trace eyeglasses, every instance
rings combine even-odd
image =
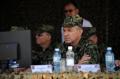
[[[72,8],[71,10],[64,10],[65,13],[71,12],[69,13],[73,12]]]

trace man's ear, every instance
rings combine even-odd
[[[51,39],[52,38],[50,34],[48,34],[48,38]]]
[[[83,33],[83,29],[79,30],[82,32],[80,33]]]
[[[79,14],[79,9],[76,9],[76,13]]]
[[[52,38],[51,34],[46,32],[48,38],[51,39]]]
[[[82,36],[83,32],[83,29],[81,27],[80,29],[80,33]]]

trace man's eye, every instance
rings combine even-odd
[[[72,32],[72,30],[70,29],[67,31]]]
[[[35,34],[38,36],[42,36],[42,34]]]

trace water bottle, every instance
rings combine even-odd
[[[112,51],[112,47],[107,47],[106,53],[105,56],[106,69],[107,72],[114,72],[115,70],[114,71],[115,66],[114,57],[114,53]]]
[[[55,48],[53,58],[53,68],[54,72],[59,73],[60,71],[60,63],[61,57],[61,53],[59,48]]]
[[[72,46],[68,46],[68,51],[66,53],[66,68],[67,72],[72,72],[74,69],[74,53],[72,49]]]

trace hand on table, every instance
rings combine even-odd
[[[79,59],[78,64],[83,64],[88,63],[91,58],[91,56],[86,54],[84,54],[80,60]]]

